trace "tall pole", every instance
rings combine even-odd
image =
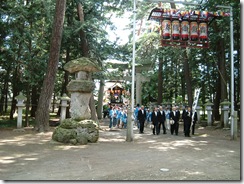
[[[131,94],[131,106],[129,110],[128,117],[128,125],[127,130],[126,141],[130,142],[133,141],[133,124],[131,116],[133,115],[134,111],[134,102],[135,84],[135,39],[136,19],[136,0],[133,0],[133,50],[132,67],[132,77]]]
[[[232,7],[230,6],[223,6],[219,5],[215,7],[221,8],[225,8],[230,10],[230,51],[231,67],[231,98],[231,138],[234,139],[235,139],[236,136],[234,132],[235,127],[234,120],[234,58],[233,54],[234,46],[233,29],[233,16]]]
[[[233,31],[233,18],[232,7],[229,7],[230,11],[230,37],[231,47],[230,51],[231,63],[231,135],[232,139],[235,139],[234,130],[234,59],[233,52],[234,48]]]

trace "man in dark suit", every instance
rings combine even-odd
[[[152,123],[154,126],[153,131],[154,136],[155,134],[155,129],[156,131],[157,136],[159,134],[158,119],[157,107],[155,107],[151,115],[151,119]]]
[[[158,121],[159,128],[159,132],[160,134],[160,130],[161,124],[163,129],[163,134],[166,134],[165,119],[165,112],[163,110],[162,106],[159,107],[158,115],[158,119],[159,123]]]
[[[185,128],[185,137],[190,137],[190,131],[192,119],[192,112],[191,107],[188,106],[188,107],[185,113],[184,112],[183,120],[184,118]]]
[[[170,120],[171,118],[174,122],[175,123],[171,124],[171,135],[173,135],[175,131],[175,135],[178,135],[179,125],[180,113],[177,109],[176,107],[173,107],[171,112],[170,113]]]
[[[144,106],[141,106],[141,108],[138,112],[138,120],[140,125],[140,129],[139,133],[144,133],[144,124],[147,116],[146,115],[146,111],[144,110]]]

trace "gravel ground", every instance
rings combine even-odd
[[[108,124],[108,120],[106,119],[99,123],[101,128],[99,133],[100,137],[98,143],[90,143],[86,145],[66,145],[51,141],[52,131],[45,133],[37,133],[31,129],[27,129],[23,132],[18,132],[8,129],[0,130],[0,179],[11,181],[16,180],[20,181],[35,180],[46,180],[50,181],[55,180],[109,180],[113,181],[124,180],[130,180],[135,181],[142,180],[153,181],[157,180],[164,181],[177,181],[181,180],[194,181],[241,181],[241,161],[240,154],[241,150],[240,137],[236,141],[230,140],[230,130],[216,129],[213,127],[202,127],[198,125],[194,136],[187,138],[183,136],[182,125],[180,125],[180,132],[178,136],[167,134],[153,135],[149,127],[145,127],[145,134],[139,134],[138,130],[134,128],[134,142],[126,142],[126,129],[121,129],[115,128],[109,131]]]

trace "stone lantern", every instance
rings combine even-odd
[[[212,107],[214,104],[209,101],[211,100],[208,100],[208,101],[205,105],[207,113],[207,119],[208,117],[207,121],[207,125],[210,126],[212,125],[212,109],[213,111]]]
[[[83,119],[90,119],[91,117],[91,112],[89,106],[89,102],[92,95],[92,91],[95,89],[95,85],[93,81],[89,78],[92,72],[98,72],[99,70],[98,66],[97,66],[91,61],[87,58],[78,58],[80,59],[73,60],[64,65],[64,69],[71,73],[76,73],[76,78],[75,80],[71,80],[67,87],[67,89],[71,94],[70,114],[72,119],[82,120]]]
[[[70,100],[70,98],[64,93],[62,97],[60,98],[61,100],[61,106],[60,104],[61,108],[61,111],[60,122],[64,120],[66,117],[66,108],[69,106],[67,102],[71,101]]]
[[[25,106],[24,101],[27,99],[22,93],[21,91],[20,94],[14,98],[17,100],[17,104],[16,105],[18,108],[18,113],[17,124],[17,128],[19,128],[17,129],[22,128],[22,111]]]
[[[196,110],[197,114],[198,123],[201,123],[201,112],[200,114],[202,107],[201,109],[201,105],[202,104],[198,103],[195,110]]]
[[[92,95],[93,90],[95,89],[95,85],[91,78],[91,73],[96,72],[100,70],[98,66],[88,58],[84,57],[72,60],[64,65],[65,70],[71,73],[75,73],[76,77],[75,80],[71,80],[69,84],[67,85],[67,89],[71,95],[70,102],[70,114],[71,118],[66,119],[62,120],[60,125],[54,130],[52,137],[55,141],[66,143],[79,144],[86,144],[89,142],[97,142],[99,135],[99,126],[97,122],[91,119],[91,111],[89,106],[89,102]]]
[[[226,128],[230,127],[228,123],[229,119],[229,114],[228,116],[230,108],[229,107],[231,103],[225,99],[224,101],[219,104],[223,107],[221,109],[224,115],[224,127]]]

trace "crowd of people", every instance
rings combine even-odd
[[[153,134],[158,136],[162,130],[162,134],[167,134],[167,130],[172,135],[178,135],[179,131],[179,122],[181,118],[183,122],[184,133],[185,137],[190,137],[190,132],[193,136],[195,132],[195,125],[197,121],[197,114],[195,111],[194,116],[190,106],[187,106],[181,113],[178,106],[173,106],[172,108],[160,106],[155,106],[151,111],[149,108],[145,108],[143,105],[141,107],[138,103],[133,112],[132,118],[139,131],[142,135],[144,132],[144,127],[150,125]],[[104,112],[104,119],[107,115],[110,120],[109,127],[110,129],[114,127],[121,128],[127,128],[128,115],[127,110],[127,106],[111,105],[111,104],[106,108],[106,112]]]

